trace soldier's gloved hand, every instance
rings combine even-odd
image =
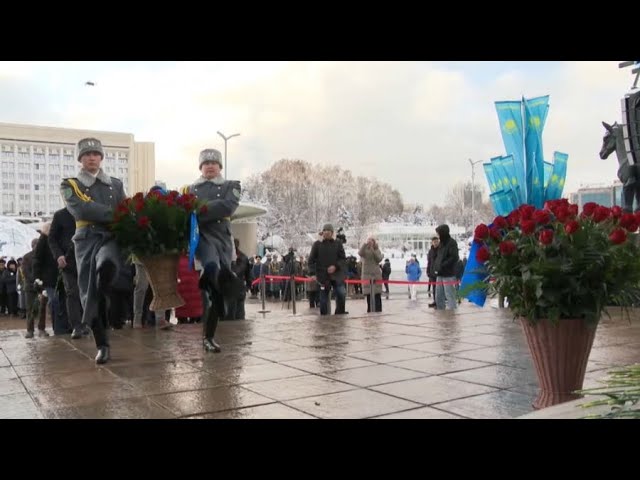
[[[42,296],[46,298],[48,297],[47,291],[45,290],[42,291]]]
[[[36,289],[37,289],[43,286],[43,281],[39,279],[37,279],[34,281],[34,285]]]

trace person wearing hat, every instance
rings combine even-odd
[[[344,281],[346,269],[346,257],[342,241],[338,241],[333,238],[334,230],[332,225],[327,223],[323,226],[322,233],[322,240],[315,241],[309,254],[308,263],[309,271],[311,278],[319,283],[320,287],[320,315],[328,315],[328,301],[331,288],[335,289],[336,303],[335,314],[348,314],[345,310],[346,298],[346,290]]]
[[[67,208],[76,221],[76,231],[72,240],[74,244],[81,304],[83,309],[82,322],[91,327],[98,350],[95,360],[97,364],[106,363],[110,357],[110,349],[106,328],[108,319],[106,309],[108,295],[119,274],[121,262],[121,253],[112,234],[107,225],[112,221],[114,209],[126,196],[122,182],[117,178],[108,176],[101,168],[104,153],[101,141],[95,138],[84,138],[78,142],[78,161],[82,167],[75,178],[65,178],[61,184],[61,193]]]
[[[202,174],[189,188],[189,193],[193,194],[201,201],[206,201],[206,208],[198,211],[199,240],[195,255],[203,267],[200,282],[200,288],[208,293],[209,307],[205,315],[203,347],[207,352],[220,352],[221,348],[214,338],[218,321],[225,316],[224,300],[235,301],[239,295],[237,277],[231,269],[231,263],[235,256],[233,239],[231,234],[230,223],[231,217],[238,207],[241,194],[240,181],[225,180],[221,175],[222,163],[220,151],[213,149],[204,149],[199,156],[199,168]]]
[[[440,241],[436,253],[433,270],[436,277],[436,296],[435,301],[437,310],[444,310],[445,306],[454,311],[457,306],[457,294],[455,285],[457,281],[455,274],[455,267],[459,257],[457,242],[450,235],[450,230],[448,225],[442,224],[435,229]]]

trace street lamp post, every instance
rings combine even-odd
[[[228,137],[219,131],[217,131],[217,134],[221,136],[224,140],[225,149],[224,150],[224,178],[226,179],[228,178],[227,173],[227,141],[232,138],[240,135],[240,133],[236,133],[229,136]]]
[[[471,201],[472,205],[471,220],[471,228],[475,228],[475,164],[482,162],[484,160],[471,161],[473,160],[469,159],[468,160],[471,166],[472,172],[472,184]]]

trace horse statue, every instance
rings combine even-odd
[[[640,172],[637,165],[630,159],[625,148],[623,137],[623,126],[615,122],[612,126],[603,121],[602,123],[606,130],[601,150],[599,154],[601,159],[607,159],[612,152],[615,150],[619,165],[617,174],[618,178],[623,184],[622,207],[625,212],[633,212],[633,201],[635,196],[637,209],[640,210]]]

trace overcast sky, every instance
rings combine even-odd
[[[619,69],[616,61],[604,62],[0,62],[0,122],[18,123],[134,133],[136,141],[155,142],[157,176],[173,188],[192,182],[198,175],[198,152],[210,146],[224,152],[224,143],[215,131],[242,134],[228,141],[228,178],[245,179],[251,174],[262,171],[281,158],[300,159],[319,164],[338,164],[357,175],[374,176],[398,188],[406,202],[443,203],[449,185],[472,177],[468,159],[485,160],[505,153],[493,102],[550,94],[550,108],[543,136],[545,159],[550,160],[555,149],[569,154],[566,194],[587,183],[614,181],[618,164],[614,155],[604,162],[598,156],[604,131],[600,121],[621,122],[621,100],[633,81],[630,69]],[[488,188],[480,163],[476,169],[476,181]],[[85,86],[86,80],[96,83],[94,87]]]

